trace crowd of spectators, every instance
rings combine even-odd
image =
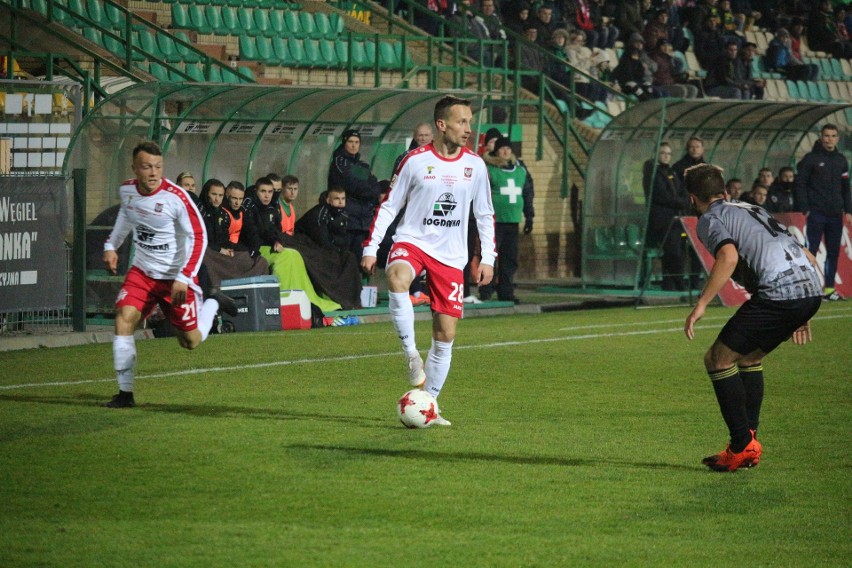
[[[503,65],[502,53],[510,53],[509,66],[515,65],[524,71],[538,71],[556,81],[551,86],[558,97],[564,99],[573,87],[580,96],[592,102],[607,100],[607,90],[589,78],[607,82],[612,89],[643,99],[661,97],[693,98],[703,96],[737,99],[762,99],[765,83],[753,75],[758,63],[793,80],[817,80],[818,66],[803,62],[802,42],[806,40],[809,48],[839,58],[852,58],[852,43],[847,32],[852,23],[852,10],[846,10],[847,1],[835,0],[559,0],[531,2],[527,0],[424,0],[425,9],[452,22],[448,31],[419,10],[414,21],[430,33],[440,33],[473,39],[508,41],[509,50],[500,49],[499,43],[466,42],[462,51],[485,66]],[[746,32],[759,28],[771,32],[775,37],[766,52],[758,54],[758,45],[746,40]],[[534,90],[541,88],[540,77],[522,76],[523,87]],[[701,69],[688,69],[684,55],[688,50],[694,52]],[[599,66],[606,60],[611,68],[611,75]],[[613,62],[612,49],[620,50]]]

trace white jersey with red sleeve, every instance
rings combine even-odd
[[[188,284],[193,282],[201,264],[207,244],[207,235],[201,215],[185,190],[164,178],[159,188],[147,195],[139,192],[137,179],[126,180],[119,188],[120,210],[114,227],[105,245],[105,250],[116,250],[132,230],[135,249],[133,265],[152,279],[178,280]]]
[[[496,258],[494,230],[494,213],[487,169],[484,162],[479,156],[464,147],[454,159],[447,159],[439,155],[431,143],[406,153],[393,177],[388,193],[373,222],[370,238],[362,253],[366,256],[375,256],[389,226],[405,206],[405,212],[397,227],[394,241],[410,243],[438,261],[461,270],[468,262],[467,238],[469,214],[474,214],[482,246],[482,264],[494,265]]]

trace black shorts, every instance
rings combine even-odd
[[[821,306],[822,297],[816,297],[794,300],[766,300],[754,296],[740,307],[719,333],[717,340],[735,352],[744,356],[758,349],[768,354],[792,336],[793,332],[812,318]]]

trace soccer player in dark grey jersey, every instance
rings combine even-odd
[[[684,330],[689,341],[695,337],[694,324],[703,317],[707,306],[731,277],[744,286],[751,296],[725,325],[704,357],[704,362],[730,435],[730,442],[724,451],[703,459],[703,463],[715,471],[729,471],[758,465],[763,449],[756,437],[764,383],[762,359],[790,336],[796,344],[805,344],[811,340],[810,320],[820,307],[822,290],[814,256],[759,206],[725,200],[725,187],[721,169],[707,163],[686,169],[685,183],[693,207],[699,215],[698,238],[715,257],[715,263],[694,308],[686,320]]]

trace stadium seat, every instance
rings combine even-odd
[[[852,61],[845,59],[841,59],[840,63],[844,73],[844,80],[848,81],[852,79]]]
[[[200,61],[201,57],[197,51],[188,47],[180,42],[175,42],[177,52],[181,55],[182,59],[185,63],[196,63]],[[178,31],[174,34],[176,38],[187,44],[192,45],[190,38],[186,32],[182,31]]]
[[[222,82],[230,84],[238,84],[242,82],[239,76],[232,70],[228,68],[221,71],[222,78]]]
[[[379,54],[381,66],[387,69],[392,69],[400,67],[401,63],[398,55],[393,45],[385,41],[379,41]]]
[[[244,66],[239,66],[238,69],[239,73],[243,76],[246,76],[250,78],[250,80],[240,77],[240,83],[248,83],[256,81],[254,73],[250,67]]]
[[[301,38],[296,38],[292,37],[288,39],[290,51],[294,65],[298,67],[306,66],[308,64],[305,51],[304,42]]]
[[[299,11],[299,21],[302,37],[307,38],[312,38],[316,37],[316,29],[313,15],[309,12],[305,11]]]
[[[207,74],[209,82],[218,83],[223,83],[222,69],[217,65],[211,64],[210,68]]]
[[[238,9],[238,16],[241,27],[241,33],[255,36],[259,33],[255,25],[255,23],[252,10],[244,7]]]
[[[337,57],[341,67],[347,67],[349,62],[349,49],[347,41],[337,40],[333,42]]]
[[[827,81],[817,81],[813,84],[815,84],[819,93],[820,100],[827,102],[835,102],[832,96],[829,91]]]
[[[124,43],[108,35],[104,34],[103,37],[103,44],[106,49],[111,53],[122,60],[126,58],[126,51]]]
[[[791,80],[786,80],[785,84],[787,88],[788,98],[792,100],[799,100],[802,98],[799,92],[798,86],[796,82]]]
[[[213,30],[206,18],[204,5],[192,4],[189,7],[189,19],[191,23],[191,27],[200,34],[210,34]]]
[[[378,53],[375,42],[372,40],[365,40],[363,43],[365,54],[366,68],[375,68],[378,62],[377,59]]]
[[[263,35],[269,37],[275,33],[270,23],[267,10],[263,9],[254,9],[253,14],[258,35]]]
[[[257,53],[259,60],[260,60],[269,65],[279,65],[281,62],[275,53],[271,42],[271,38],[262,36],[258,36],[256,39]]]
[[[95,44],[101,46],[103,45],[102,33],[98,30],[92,27],[87,27],[83,29],[83,35],[86,39]]]
[[[341,15],[336,13],[328,14],[330,32],[329,39],[337,39],[340,35],[344,33],[345,29],[345,22]]]
[[[170,63],[175,63],[183,61],[183,57],[178,51],[174,40],[170,35],[162,33],[158,33],[156,38],[159,50],[165,60]]]
[[[302,30],[299,17],[299,12],[291,10],[283,12],[284,23],[291,34],[296,37],[302,37]]]
[[[397,42],[393,44],[393,48],[396,55],[397,61],[403,62],[403,52],[402,50],[403,46],[403,42]],[[406,51],[404,59],[405,68],[409,69],[414,66],[414,63],[410,55],[411,54]]]
[[[156,62],[150,62],[150,72],[158,81],[167,82],[171,80],[169,75],[169,71],[162,65]]]
[[[200,82],[207,82],[203,72],[197,63],[186,63],[185,66],[185,71],[193,81]]]
[[[838,80],[846,80],[846,74],[843,68],[839,59],[832,57],[833,58],[828,58],[828,60],[832,69],[834,77]]]
[[[272,10],[268,12],[269,24],[272,33],[271,36],[274,37],[290,33],[284,20],[283,12],[279,10]]]
[[[319,44],[320,52],[325,65],[331,68],[340,67],[341,61],[338,56],[335,48],[335,44],[332,40],[324,39],[319,39]]]
[[[105,28],[112,28],[112,23],[107,18],[105,14],[103,5],[100,0],[89,0],[87,3],[87,12],[89,17],[97,26]]]
[[[139,42],[139,47],[148,55],[161,58],[163,54],[160,51],[155,38],[153,34],[146,29],[135,32]]]
[[[271,39],[273,50],[281,65],[288,66],[295,66],[296,62],[291,53],[288,39],[280,36],[276,36]]]
[[[331,38],[331,28],[328,16],[324,13],[318,12],[312,15],[315,27],[314,37],[319,39],[324,38]]]
[[[323,59],[319,48],[319,44],[318,40],[312,39],[303,39],[304,46],[305,58],[305,62],[312,67],[321,67],[325,66],[325,62]]]
[[[204,7],[205,18],[213,34],[222,36],[225,35],[229,35],[231,31],[229,27],[224,23],[220,6],[208,5]]]
[[[240,35],[241,26],[237,11],[234,7],[228,6],[221,6],[221,14],[222,24],[228,31],[227,35]]]
[[[245,34],[238,37],[240,59],[248,61],[254,61],[259,60],[259,56],[256,44],[256,38]]]
[[[110,23],[112,28],[116,30],[126,30],[126,14],[115,5],[107,2],[104,6],[104,12],[106,17]]]
[[[172,23],[172,27],[176,29],[193,29],[186,6],[178,3],[173,3],[171,9]]]

